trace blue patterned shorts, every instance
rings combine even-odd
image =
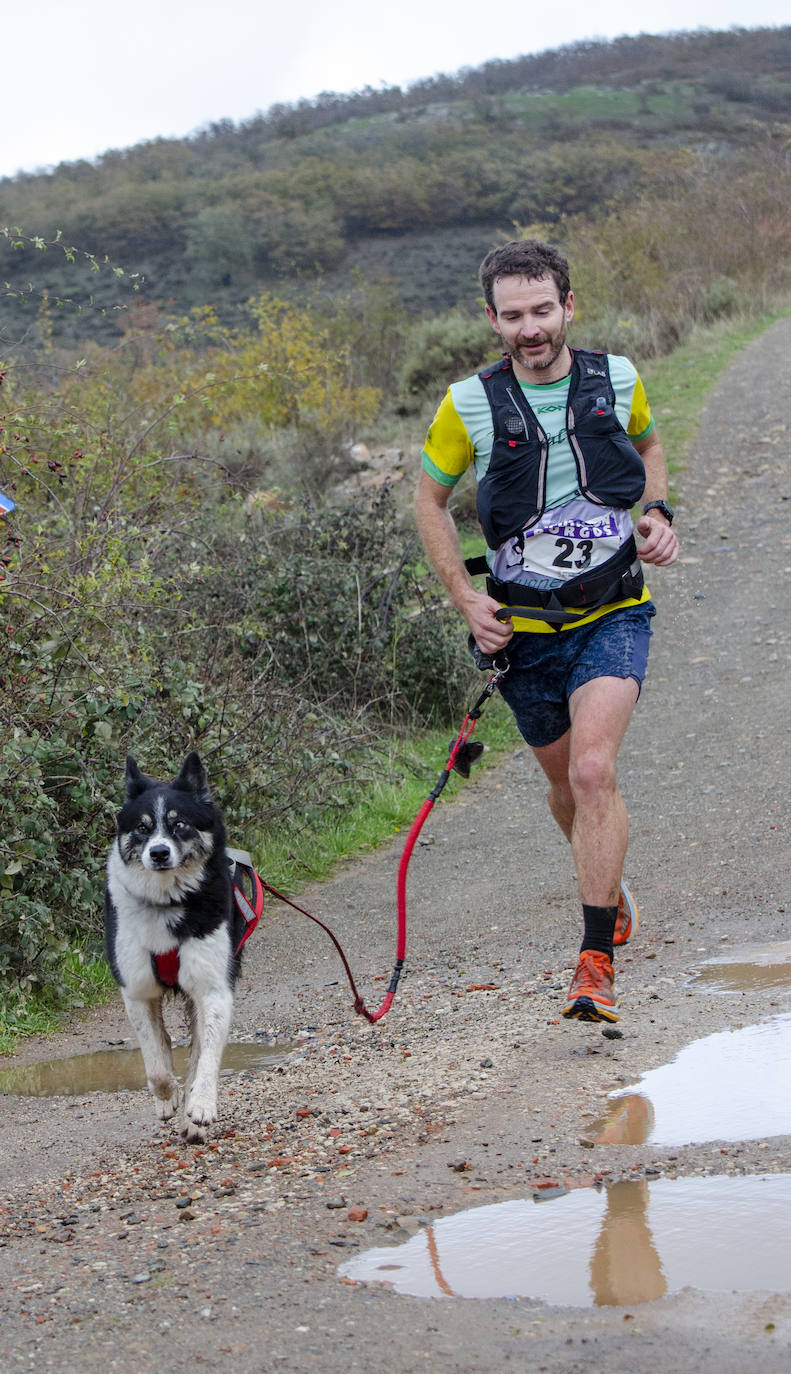
[[[657,613],[653,603],[648,601],[641,605],[614,611],[587,625],[560,633],[517,632],[505,648],[511,667],[499,686],[499,690],[514,714],[520,733],[531,747],[544,747],[562,737],[570,727],[569,699],[574,691],[588,681],[604,676],[635,679],[640,689],[645,676],[651,633],[650,619]]]

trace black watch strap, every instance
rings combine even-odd
[[[670,525],[672,525],[674,514],[674,509],[667,501],[661,499],[649,502],[643,507],[642,513],[645,515],[650,511],[655,509],[660,511],[665,517]]]

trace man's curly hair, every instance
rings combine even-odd
[[[494,309],[494,285],[501,277],[518,276],[533,280],[551,277],[557,285],[561,304],[565,303],[570,290],[569,264],[561,253],[551,245],[534,239],[510,241],[491,250],[481,262],[479,276],[487,306]]]

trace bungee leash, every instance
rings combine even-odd
[[[409,830],[400,859],[397,880],[397,928],[396,959],[385,997],[377,1011],[369,1011],[358,990],[349,964],[340,942],[330,928],[314,915],[260,878],[253,872],[253,876],[263,890],[310,919],[328,935],[338,952],[347,976],[354,999],[354,1010],[372,1024],[381,1019],[392,1006],[405,962],[407,931],[406,898],[406,881],[409,864],[415,844],[426,820],[447,783],[453,770],[467,780],[471,766],[483,752],[483,744],[470,742],[470,737],[485,705],[510,667],[504,651],[492,656],[483,654],[476,646],[470,645],[478,668],[492,671],[484,689],[465,717],[458,735],[451,743],[448,759],[434,787],[422,805]],[[235,889],[234,895],[239,905],[239,898]]]

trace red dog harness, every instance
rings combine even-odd
[[[252,866],[251,856],[245,851],[228,848],[226,851],[231,869],[232,888],[234,900],[246,923],[245,931],[234,952],[236,957],[256,927],[263,912],[264,902],[264,893],[260,877]],[[164,953],[154,956],[157,978],[165,987],[177,987],[179,976],[179,950],[177,945]],[[249,884],[249,896],[245,893],[243,885],[245,881]]]

